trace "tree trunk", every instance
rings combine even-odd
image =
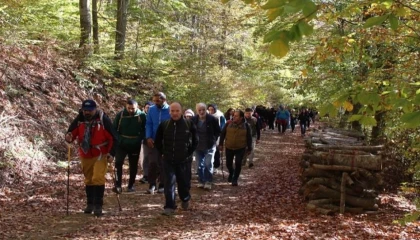
[[[90,9],[89,8],[89,0],[79,0],[80,21],[81,33],[80,43],[79,47],[89,51],[87,51],[87,53],[91,52],[88,50],[89,46],[88,45],[90,41],[91,29]]]
[[[94,53],[97,54],[99,53],[99,34],[98,15],[98,0],[92,0],[92,21],[93,37],[94,49]]]
[[[118,0],[117,15],[116,37],[115,50],[115,59],[123,59],[124,57],[125,43],[126,34],[127,16],[127,12],[129,1],[130,0]]]

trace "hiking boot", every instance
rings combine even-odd
[[[237,180],[233,180],[232,182],[232,186],[238,186],[238,184]]]
[[[132,186],[127,188],[127,192],[135,192],[135,188]]]
[[[233,174],[229,174],[228,178],[228,182],[232,182],[233,176]]]
[[[255,165],[253,163],[249,163],[248,167],[251,168]]]
[[[184,201],[186,202],[182,202],[181,205],[181,206],[184,211],[188,210],[189,206],[189,201]]]
[[[97,217],[99,217],[103,215],[102,208],[101,206],[96,206],[94,209],[94,215]]]
[[[204,189],[209,190],[211,190],[212,186],[212,183],[210,182],[206,182],[204,185]]]
[[[138,181],[143,184],[149,183],[148,182],[147,177],[145,176]]]
[[[157,188],[153,185],[151,186],[150,186],[148,190],[145,192],[148,194],[154,194],[155,192],[155,188]]]
[[[120,187],[114,187],[113,186],[112,191],[117,194],[121,194],[122,192],[122,188]]]
[[[165,208],[163,212],[161,214],[166,216],[170,216],[175,214],[175,209],[169,208]]]
[[[88,204],[86,208],[84,209],[84,213],[87,214],[91,214],[92,213],[94,209],[94,205],[92,204]]]

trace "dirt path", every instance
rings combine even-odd
[[[149,195],[145,194],[148,185],[136,183],[136,192],[121,194],[122,213],[118,211],[116,196],[110,192],[111,181],[108,182],[104,207],[106,213],[104,217],[96,218],[81,213],[84,203],[84,195],[81,176],[73,174],[71,192],[70,215],[66,217],[65,183],[66,178],[64,174],[48,173],[40,177],[49,181],[35,184],[31,193],[12,194],[11,189],[3,189],[0,197],[2,210],[0,214],[1,224],[0,238],[5,239],[369,239],[414,239],[420,237],[420,227],[418,222],[404,228],[391,222],[400,217],[405,209],[392,200],[383,205],[376,215],[361,215],[325,216],[315,215],[306,211],[302,197],[297,193],[300,186],[298,163],[304,150],[302,138],[298,132],[292,133],[288,131],[284,136],[274,131],[263,132],[261,141],[256,150],[255,166],[251,169],[245,167],[241,174],[238,187],[232,187],[222,176],[221,171],[217,173],[214,187],[210,192],[197,188],[197,177],[193,178],[192,199],[189,211],[178,210],[176,215],[169,217],[161,215],[164,199],[162,194]],[[385,199],[394,199],[390,194]],[[74,172],[80,172],[75,167]]]

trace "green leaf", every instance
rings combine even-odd
[[[292,14],[296,13],[300,10],[299,8],[288,5],[287,5],[285,6],[284,7],[284,12],[287,14]]]
[[[416,94],[415,99],[414,97],[413,103],[417,105],[420,105],[420,94]]]
[[[325,116],[327,114],[331,117],[335,117],[337,115],[337,111],[338,112],[336,107],[332,104],[331,103],[327,103],[326,105],[321,106],[319,110],[320,114],[320,116]]]
[[[221,0],[222,3],[225,4],[229,2],[231,0]]]
[[[294,25],[290,30],[288,33],[288,38],[289,36],[290,41],[295,42],[293,41],[298,41],[302,40],[302,35],[300,30],[299,29],[298,25]]]
[[[362,116],[360,120],[359,119],[359,123],[365,126],[376,126],[377,124],[377,122],[373,117],[369,116]]]
[[[289,50],[289,46],[287,42],[281,39],[280,39],[272,42],[270,46],[269,51],[274,55],[281,58],[287,55],[287,54]]]
[[[270,22],[274,20],[278,17],[282,15],[284,11],[284,9],[282,8],[274,8],[276,9],[272,9],[268,10],[268,18]]]
[[[311,1],[308,1],[303,8],[302,12],[305,17],[311,19],[315,17],[316,15],[317,9],[317,5]]]
[[[405,127],[410,128],[415,128],[419,126],[420,126],[420,111],[416,111],[416,112],[407,113],[402,116],[401,119],[402,122],[405,123]]]
[[[271,42],[275,40],[279,39],[286,35],[287,33],[283,30],[271,29],[264,37],[263,42],[266,43]]]
[[[347,120],[350,122],[355,121],[359,121],[363,116],[364,115],[353,115]]]
[[[306,35],[307,36],[312,34],[313,32],[313,27],[306,22],[304,21],[300,21],[298,24],[298,26],[299,30],[302,35]]]
[[[385,15],[381,16],[368,18],[363,27],[365,28],[369,28],[373,26],[382,24],[388,17],[388,15]]]
[[[394,14],[390,14],[392,15],[389,15],[389,20],[391,28],[391,29],[395,31],[396,30],[397,30],[399,22],[398,23],[398,19]]]
[[[285,4],[285,0],[270,0],[264,5],[260,7],[263,9],[268,9],[277,8],[283,6]]]
[[[364,92],[359,93],[357,97],[358,101],[362,104],[367,105],[372,104],[370,105],[375,105],[379,104],[380,100],[380,95],[376,93],[367,92],[363,91]]]

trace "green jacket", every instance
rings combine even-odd
[[[118,145],[127,148],[139,148],[143,139],[145,138],[145,134],[146,114],[142,111],[138,109],[133,116],[129,115],[128,111],[124,107],[124,110],[120,111],[116,116],[113,122],[113,125],[117,133],[118,133],[119,139]]]

